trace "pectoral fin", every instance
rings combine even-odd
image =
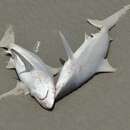
[[[15,96],[22,95],[20,94],[28,95],[29,94],[29,90],[27,88],[22,82],[18,81],[16,87],[13,89],[1,95],[0,96],[0,100],[13,95]]]
[[[103,60],[103,61],[97,71],[97,73],[100,72],[115,72],[116,70],[116,69],[112,67],[109,63],[107,59]]]
[[[20,73],[22,73],[29,72],[33,70],[34,68],[32,64],[27,60],[25,59],[27,58],[25,58],[15,50],[13,49],[12,48],[12,52],[15,56],[15,60],[21,62],[21,65],[22,63],[25,67],[25,70]]]

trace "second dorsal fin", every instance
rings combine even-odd
[[[33,48],[33,52],[38,53],[39,51],[41,42],[40,41],[36,41],[36,42]]]
[[[88,38],[91,36],[87,35],[87,33],[85,32],[85,41],[89,39]]]
[[[73,53],[72,49],[71,49],[69,44],[65,37],[64,36],[60,30],[59,33],[59,34],[61,38],[66,52],[69,59],[72,59],[73,55]]]

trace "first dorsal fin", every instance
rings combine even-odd
[[[72,59],[73,55],[73,52],[68,43],[68,42],[60,30],[59,33],[59,34],[61,38],[66,52],[69,59]]]
[[[89,35],[87,35],[86,31],[85,34],[85,39],[86,41],[89,37]]]

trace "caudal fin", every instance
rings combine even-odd
[[[6,31],[3,36],[3,37],[0,42],[0,47],[3,48],[10,48],[10,45],[15,43],[15,38],[13,29],[12,25],[9,25],[8,29]]]
[[[87,19],[88,22],[94,26],[100,29],[103,28],[107,29],[108,30],[112,28],[118,21],[120,17],[121,17],[125,14],[127,13],[127,12],[130,8],[130,4],[125,6],[124,7],[112,15],[103,20],[99,20],[95,19],[96,20],[91,19]]]

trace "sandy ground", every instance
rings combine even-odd
[[[130,10],[127,15],[119,21],[117,25],[110,33],[110,34],[114,40],[110,49],[109,56],[109,62],[119,70],[113,74],[101,74],[96,76],[81,88],[75,92],[58,102],[52,112],[49,112],[40,107],[35,100],[28,96],[10,97],[1,101],[0,102],[0,130],[65,130],[130,130],[130,50]],[[86,18],[97,18],[102,19],[108,16],[130,2],[129,0],[58,0],[0,0],[0,36],[1,38],[8,24],[13,24],[16,35],[16,43],[28,49],[32,50],[34,44],[36,40],[41,40],[42,44],[40,50],[40,56],[47,64],[54,66],[60,66],[58,59],[60,57],[66,58],[66,57],[60,38],[57,32],[60,29],[65,34],[73,50],[75,50],[83,43],[85,30],[88,34],[97,32],[96,29],[85,22]],[[5,69],[6,62],[9,58],[5,56],[0,56],[0,94],[14,88],[16,83],[16,75],[14,71],[10,71]]]

